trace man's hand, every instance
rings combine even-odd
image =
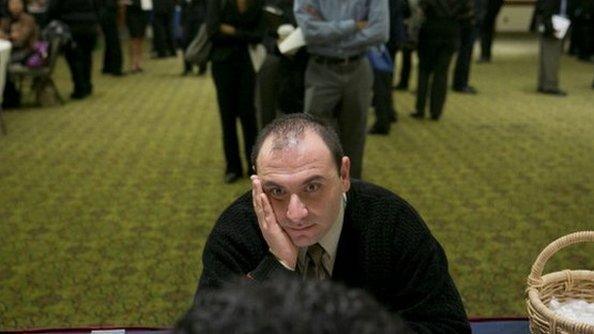
[[[221,24],[220,27],[220,32],[224,34],[230,35],[234,35],[236,32],[236,30],[234,26],[227,24]]]
[[[367,27],[368,25],[368,21],[356,21],[356,25],[358,30],[361,30]]]
[[[252,176],[252,189],[253,205],[257,216],[260,229],[273,255],[285,265],[294,270],[296,266],[298,254],[298,249],[293,243],[287,234],[278,223],[275,215],[267,196],[263,191],[260,179],[255,175]]]

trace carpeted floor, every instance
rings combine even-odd
[[[219,124],[212,82],[209,77],[180,77],[181,65],[177,59],[147,60],[144,74],[115,78],[98,74],[100,54],[96,54],[95,94],[87,100],[52,108],[11,110],[4,113],[9,133],[0,137],[0,330],[109,324],[127,326],[169,326],[190,304],[201,269],[201,249],[218,214],[237,196],[250,188],[247,179],[234,185],[222,184],[223,159]],[[407,116],[415,102],[412,93],[397,91],[395,98],[400,120],[389,137],[369,137],[366,148],[364,178],[398,192],[420,212],[449,255],[450,267],[471,316],[525,316],[524,298],[525,280],[538,252],[557,237],[579,229],[594,229],[594,90],[590,89],[594,66],[568,57],[562,59],[561,86],[570,93],[566,99],[535,94],[537,44],[533,38],[512,36],[496,40],[493,64],[473,65],[472,83],[481,93],[476,96],[449,94],[442,122],[416,121]],[[546,270],[594,268],[593,245],[577,245],[558,254]],[[68,73],[61,61],[56,78],[63,96],[71,93]]]

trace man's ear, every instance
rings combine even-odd
[[[340,177],[343,187],[343,192],[347,192],[349,190],[350,186],[350,160],[347,156],[343,156],[340,171]]]

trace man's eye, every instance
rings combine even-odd
[[[320,189],[320,184],[316,183],[312,183],[307,185],[306,190],[308,192],[315,192]]]
[[[269,194],[274,197],[279,197],[283,196],[284,192],[282,189],[278,188],[273,188],[269,190]]]

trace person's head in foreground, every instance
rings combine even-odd
[[[386,333],[397,334],[412,333],[398,316],[388,312],[368,294],[361,290],[352,290],[328,281],[307,281],[280,278],[263,282],[245,281],[227,285],[220,289],[210,291],[197,300],[195,304],[176,325],[174,334],[222,333],[226,334],[235,333],[265,333],[269,334],[282,333],[336,333],[345,334],[349,333],[366,334]]]
[[[254,205],[257,211],[261,209],[260,215],[274,214],[279,225],[297,247],[309,246],[319,241],[337,219],[343,200],[343,194],[350,189],[350,179],[349,175],[350,161],[343,153],[338,136],[332,129],[309,115],[300,113],[278,118],[260,132],[252,153],[252,163],[257,174],[252,177],[254,189]],[[268,207],[272,210],[267,212]]]

